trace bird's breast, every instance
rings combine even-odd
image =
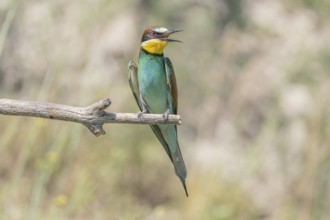
[[[164,113],[167,108],[166,93],[167,95],[166,82],[166,77],[164,60],[164,56],[156,56],[149,54],[142,54],[139,59],[138,72],[138,77],[140,92],[149,109],[153,113]]]

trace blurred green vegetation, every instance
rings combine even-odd
[[[175,37],[185,43],[171,45],[165,50],[175,67],[179,89],[179,112],[184,124],[178,127],[182,151],[188,167],[188,188],[191,197],[186,198],[166,154],[148,126],[114,124],[105,126],[107,135],[96,138],[84,127],[70,123],[33,118],[0,116],[0,219],[213,219],[217,220],[242,219],[318,220],[330,218],[328,206],[330,202],[330,107],[330,45],[329,1],[296,0],[243,1],[239,0],[181,1],[162,1],[140,0],[116,1],[112,0],[70,1],[5,0],[0,2],[0,98],[35,100],[84,106],[108,96],[112,101],[111,112],[138,112],[137,107],[127,83],[127,62],[137,57],[142,30],[145,26],[156,25],[185,29]]]

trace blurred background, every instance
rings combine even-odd
[[[83,107],[108,96],[112,101],[109,112],[138,112],[137,107],[127,81],[127,65],[130,60],[137,59],[141,35],[145,26],[157,25],[185,30],[174,37],[185,43],[169,45],[165,51],[175,66],[179,90],[179,111],[183,124],[178,127],[181,149],[188,168],[187,181],[190,197],[186,198],[181,185],[165,152],[148,126],[138,125],[108,124],[104,126],[107,134],[97,138],[82,125],[36,118],[0,116],[0,219],[128,219],[148,219],[257,220],[289,220],[330,219],[330,73],[330,1],[314,0],[204,0],[161,1],[143,0],[134,1],[96,0],[72,1],[0,0],[0,98],[45,101]]]

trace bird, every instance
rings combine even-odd
[[[128,80],[135,99],[141,111],[138,115],[140,118],[144,113],[163,114],[164,119],[168,120],[169,114],[177,114],[178,104],[178,93],[175,74],[171,60],[167,57],[164,56],[164,50],[167,45],[172,42],[182,42],[168,37],[174,33],[181,32],[181,29],[170,29],[158,26],[149,26],[151,27],[146,27],[142,35],[139,56],[137,64],[132,61],[129,62],[128,67]],[[176,125],[149,125],[168,155],[174,167],[175,172],[182,184],[186,195],[188,198],[188,193],[186,183],[187,172],[186,167],[179,145]]]

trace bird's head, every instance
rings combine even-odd
[[[160,55],[163,54],[163,51],[170,41],[171,42],[181,42],[181,41],[173,39],[168,38],[171,34],[182,31],[181,29],[168,29],[164,27],[154,26],[150,27],[147,27],[144,31],[142,37],[141,44],[141,48],[148,52],[148,53]]]

